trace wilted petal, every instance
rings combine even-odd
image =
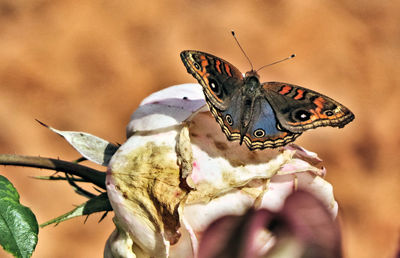
[[[184,216],[187,221],[189,225],[191,225],[194,231],[198,233],[204,231],[209,224],[213,221],[223,216],[228,214],[233,215],[241,215],[245,213],[248,208],[252,206],[254,202],[254,198],[250,195],[245,192],[237,190],[220,196],[219,198],[215,198],[210,201],[206,203],[201,203],[187,204],[184,210]]]
[[[307,161],[312,165],[317,165],[321,163],[322,161],[317,155],[316,153],[309,151],[293,143],[292,143],[282,147],[287,150],[291,150],[296,151],[295,158],[298,158]]]
[[[191,203],[193,198],[197,202],[203,199],[206,201],[230,191],[234,188],[244,186],[254,179],[266,179],[270,178],[278,172],[282,166],[291,161],[294,152],[289,150],[281,152],[274,149],[268,149],[261,151],[249,151],[247,147],[238,145],[238,141],[234,142],[227,141],[219,126],[209,112],[205,113],[199,113],[192,121],[190,131],[193,154],[193,170],[191,176],[196,192],[191,192],[187,202]]]
[[[108,195],[116,216],[122,228],[128,231],[135,243],[143,249],[145,253],[155,257],[165,257],[168,252],[168,242],[175,243],[180,237],[178,230],[180,226],[178,211],[179,205],[186,195],[186,190],[180,188],[180,169],[177,163],[177,157],[175,151],[175,140],[178,134],[176,130],[145,136],[133,135],[120,148],[111,160],[106,183]]]
[[[331,213],[332,217],[336,217],[338,209],[337,201],[334,198],[332,185],[320,177],[307,172],[302,173],[296,173],[296,175],[292,175],[274,176],[271,180],[268,189],[263,196],[260,207],[265,208],[272,211],[279,211],[283,206],[285,199],[292,193],[296,190],[304,190],[312,193],[322,201],[327,209]]]
[[[183,84],[164,89],[154,93],[142,101],[139,108],[132,114],[131,119],[126,129],[128,138],[129,137],[136,132],[141,131],[155,130],[172,126],[179,125],[189,117],[194,112],[206,105],[200,84]]]
[[[129,258],[136,258],[137,254],[133,251],[133,242],[128,233],[128,232],[121,230],[115,229],[107,240],[105,249],[104,254],[104,258],[124,257]]]

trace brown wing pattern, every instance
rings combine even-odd
[[[306,130],[322,126],[343,127],[354,119],[354,114],[347,108],[333,99],[314,91],[298,86],[290,84],[278,82],[267,82],[262,84],[262,86],[265,91],[265,95],[275,112],[279,122],[285,129],[295,133],[299,133]]]
[[[239,70],[227,61],[210,54],[198,51],[190,50],[186,50],[181,52],[180,56],[187,69],[188,73],[193,75],[203,87],[203,89],[208,101],[217,108],[224,111],[229,105],[230,99],[239,88],[243,86],[243,77]]]

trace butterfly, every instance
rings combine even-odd
[[[244,75],[234,66],[225,60],[208,53],[192,50],[185,50],[179,54],[189,73],[196,78],[203,88],[206,101],[212,114],[220,126],[229,141],[240,140],[240,145],[244,142],[250,150],[280,147],[292,142],[306,130],[322,126],[343,127],[354,119],[354,114],[347,108],[333,99],[314,91],[292,84],[280,82],[268,82],[260,83],[258,72],[252,69]]]

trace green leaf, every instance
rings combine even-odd
[[[106,211],[112,211],[112,208],[107,196],[106,192],[101,194],[91,199],[85,203],[81,205],[80,205],[71,211],[58,217],[44,223],[40,225],[40,227],[44,227],[51,224],[57,224],[63,221],[76,217],[85,215],[89,215],[96,212]]]
[[[38,239],[38,224],[35,216],[29,208],[20,204],[19,199],[19,194],[10,182],[5,177],[0,175],[0,243],[2,247],[16,257],[30,257],[35,249]]]
[[[48,128],[52,131],[58,134],[66,139],[82,156],[91,161],[100,165],[107,166],[111,158],[118,148],[118,146],[110,143],[107,141],[91,134],[83,132],[69,131],[61,131],[51,127],[37,120],[40,124]]]

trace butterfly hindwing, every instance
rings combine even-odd
[[[215,117],[225,135],[226,135],[227,139],[231,141],[240,139],[240,114],[241,108],[234,108],[241,104],[240,101],[241,96],[239,94],[232,96],[231,100],[230,105],[226,110],[219,110],[209,104],[210,111]]]
[[[253,112],[252,121],[249,125],[243,140],[246,144],[250,150],[256,149],[273,148],[283,146],[295,140],[302,133],[293,133],[288,131],[281,128],[279,123],[271,106],[268,101],[264,98],[257,98],[255,102]]]
[[[295,133],[299,133],[309,129],[322,126],[343,127],[354,119],[354,114],[346,107],[332,99],[317,92],[298,86],[290,84],[278,82],[267,82],[262,84],[265,96],[271,105],[275,112],[278,120],[282,126],[285,129]]]
[[[221,110],[224,110],[228,107],[232,97],[243,85],[243,76],[238,69],[226,61],[213,55],[198,51],[191,50],[181,51],[180,56],[188,71],[191,74],[195,77],[202,86],[207,99],[210,104]]]
[[[302,133],[292,133],[286,130],[278,129],[279,124],[271,107],[265,98],[258,98],[255,104],[252,121],[249,125],[243,140],[247,147],[252,150],[256,149],[273,148],[286,145],[286,144],[295,140]],[[233,97],[230,107],[224,111],[220,111],[210,106],[211,111],[220,125],[222,130],[230,141],[240,140],[241,136],[240,132],[241,124],[240,125],[241,108],[237,108],[243,104],[240,103],[241,95],[239,94]]]

